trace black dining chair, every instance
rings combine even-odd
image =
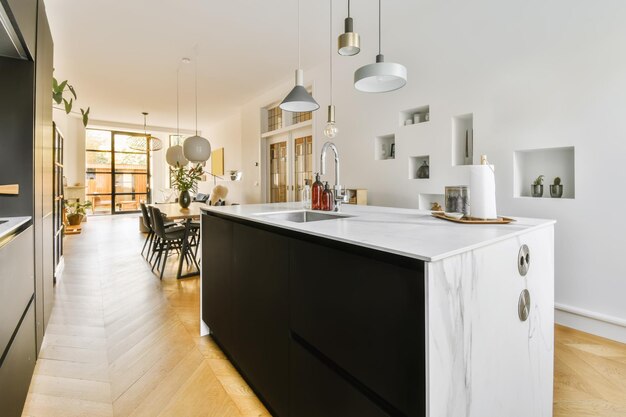
[[[156,249],[157,257],[153,266],[157,265],[157,271],[160,266],[160,278],[162,280],[166,263],[170,250],[178,250],[181,252],[181,256],[186,256],[182,251],[183,241],[186,237],[186,228],[182,225],[171,226],[166,228],[164,220],[161,211],[157,208],[151,205],[150,209],[152,214],[151,218],[156,242]]]
[[[155,252],[154,249],[155,242],[154,235],[154,227],[152,223],[150,209],[146,204],[142,202],[140,206],[142,214],[142,221],[144,225],[148,230],[148,233],[142,249],[141,253],[148,261],[148,255],[151,255],[149,260],[150,264],[153,257]],[[166,229],[173,226],[179,225],[179,223],[170,221],[166,221],[166,218],[162,215],[164,219],[164,225]],[[148,248],[145,256],[144,253],[146,250],[146,246]]]

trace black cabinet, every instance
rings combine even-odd
[[[203,247],[202,294],[203,318],[214,336],[255,391],[274,415],[298,417],[315,416],[423,416],[425,412],[425,303],[423,262],[279,229],[206,213],[202,219]]]
[[[236,349],[233,354],[242,371],[277,416],[286,416],[288,412],[288,360],[289,348],[288,307],[287,300],[288,288],[289,258],[288,239],[280,235],[240,224],[234,224],[233,251],[234,258],[232,280],[233,312],[233,329]]]
[[[301,345],[294,341],[291,345],[290,356],[290,417],[384,417],[389,415],[362,393],[345,380],[339,377],[335,372],[306,350]]]
[[[287,238],[278,235],[204,214],[202,221],[202,239],[203,253],[202,284],[203,319],[208,326],[212,335],[232,360],[269,409],[278,416],[286,416],[288,412],[288,366],[289,340],[287,294],[289,256]]]
[[[232,254],[233,223],[212,216],[202,215],[202,319],[209,327],[211,334],[230,355],[234,356],[231,286]]]
[[[323,357],[358,382],[357,386],[395,415],[422,416],[425,409],[425,376],[424,264],[418,261],[413,263],[398,259],[381,259],[316,243],[294,240],[291,247],[290,310],[290,330],[310,345]],[[311,259],[320,259],[326,267],[311,268]]]
[[[7,5],[16,24],[16,29],[18,33],[29,52],[31,57],[35,57],[35,53],[37,30],[37,22],[38,0],[0,0],[5,6]]]

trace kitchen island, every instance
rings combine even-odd
[[[548,416],[552,415],[554,246],[553,221],[521,218],[509,225],[459,225],[434,218],[426,211],[364,206],[343,206],[341,213],[304,213],[300,204],[265,204],[203,208],[202,236],[201,321],[271,412],[277,416],[452,416]]]

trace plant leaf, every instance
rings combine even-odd
[[[73,104],[73,99],[70,99],[69,103],[66,99],[63,99],[65,110],[67,115],[68,114],[71,112]]]
[[[68,84],[67,86],[70,91],[74,97],[74,99],[77,99],[77,95],[73,86]]]
[[[53,92],[53,99],[56,104],[61,104],[62,100],[63,100],[62,93],[63,92]]]
[[[66,80],[64,81],[60,84],[58,86],[58,91],[63,92],[65,88],[67,85],[68,81]]]
[[[90,107],[88,107],[87,110],[82,109],[82,108],[80,109],[82,116],[83,123],[84,127],[87,127],[89,118]]]
[[[52,87],[53,85],[53,91],[57,91],[58,89],[58,82],[54,76],[53,78],[53,82]]]

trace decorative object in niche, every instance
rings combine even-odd
[[[550,185],[550,196],[553,198],[561,198],[563,193],[563,184],[562,186],[560,177],[556,177],[552,185]]]
[[[374,137],[374,156],[375,160],[386,160],[395,158],[395,136],[396,135],[392,134],[385,135]],[[392,146],[393,145],[394,156],[391,154]]]
[[[429,121],[430,108],[429,104],[424,106],[416,107],[400,111],[399,114],[399,126],[403,126],[412,125],[423,123]]]
[[[531,193],[532,197],[536,197],[536,198],[544,196],[543,195],[543,185],[544,175],[539,175],[534,181],[532,185],[531,186]]]
[[[390,158],[395,158],[395,143],[392,143],[391,146],[390,154]]]
[[[473,131],[473,113],[456,116],[452,118],[452,166],[467,165],[473,165],[473,159],[474,136]]]
[[[462,213],[466,216],[470,215],[469,214],[470,202],[470,192],[468,186],[445,186],[445,212],[458,213]]]
[[[416,174],[417,178],[422,179],[428,179],[429,177],[429,168],[428,161],[424,159],[422,166],[419,167]]]
[[[411,125],[415,122],[411,119],[407,119],[406,121],[405,119],[404,125],[407,126]]]

